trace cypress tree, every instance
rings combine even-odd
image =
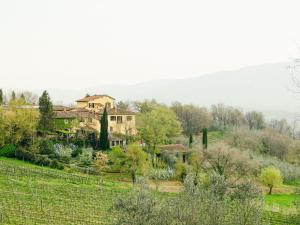
[[[189,147],[192,148],[193,140],[193,134],[191,133],[189,137]]]
[[[2,89],[0,89],[0,104],[1,106],[4,102],[4,98]]]
[[[22,93],[20,97],[20,98],[22,101],[22,102],[26,103],[26,99],[24,94]]]
[[[108,118],[107,109],[105,106],[103,114],[100,120],[101,129],[100,132],[100,140],[99,146],[101,150],[108,150],[110,146],[109,147],[108,132]]]
[[[207,128],[204,128],[203,131],[203,136],[202,140],[203,148],[206,149],[207,149],[208,145],[208,132]]]
[[[42,95],[39,99],[39,104],[40,118],[38,128],[43,133],[44,137],[47,131],[51,131],[53,128],[53,105],[50,98],[48,93],[46,92],[48,91],[44,91]]]
[[[16,95],[14,91],[12,91],[11,97],[11,101],[12,99],[13,101],[16,100]]]

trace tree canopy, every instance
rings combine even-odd
[[[183,132],[187,136],[191,134],[199,134],[205,128],[210,127],[212,120],[212,118],[210,114],[206,108],[203,108],[192,105],[183,105],[178,102],[176,102],[172,104],[171,108],[179,119],[182,124]]]
[[[110,145],[109,147],[108,132],[108,116],[106,107],[105,106],[103,114],[100,120],[101,130],[100,128],[100,133],[99,146],[101,150],[105,150],[109,149]]]
[[[138,128],[140,132],[141,137],[145,142],[151,150],[154,150],[158,144],[162,144],[167,142],[169,138],[177,136],[181,133],[181,125],[173,111],[167,108],[163,107],[160,107],[148,112],[140,114],[138,117]]]
[[[47,91],[44,91],[42,95],[39,99],[39,108],[40,114],[39,129],[43,134],[45,137],[46,132],[52,131],[53,127],[53,105],[51,101],[50,97]]]
[[[267,194],[271,195],[272,193],[273,187],[275,187],[281,185],[283,181],[283,178],[281,174],[280,170],[272,166],[270,166],[263,169],[262,169],[260,177],[262,183],[267,186],[269,187],[269,193]]]

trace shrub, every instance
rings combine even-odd
[[[97,172],[100,173],[104,170],[107,170],[108,158],[107,154],[106,154],[102,152],[96,152],[95,157],[93,163],[93,165]]]
[[[166,169],[152,169],[149,173],[149,178],[153,179],[154,182],[156,186],[156,190],[158,190],[160,183],[163,180],[167,180],[171,179],[174,175],[174,170],[168,168]]]
[[[44,166],[49,166],[51,161],[48,157],[47,155],[42,155],[36,154],[34,157],[33,163],[37,165]]]
[[[43,155],[49,155],[54,154],[54,145],[52,141],[46,140],[42,140],[39,146],[39,153]]]
[[[265,168],[261,171],[261,175],[260,178],[263,184],[269,187],[269,193],[267,194],[271,195],[273,187],[279,186],[281,185],[283,180],[280,170],[272,166]]]
[[[184,180],[189,172],[190,170],[189,166],[188,165],[181,162],[177,162],[175,166],[175,177],[181,180],[181,181],[185,181]]]
[[[278,159],[277,157],[273,157],[268,155],[262,155],[254,153],[255,152],[248,151],[248,152],[250,156],[254,161],[258,162],[260,168],[262,168],[270,166],[276,166],[281,172],[283,176],[285,182],[292,181],[296,179],[300,179],[300,167],[289,163]]]
[[[93,149],[89,148],[85,148],[81,151],[83,152],[79,155],[79,165],[82,166],[90,166],[92,164],[93,154]]]
[[[51,160],[51,161],[49,165],[51,168],[56,169],[63,170],[64,169],[64,165],[57,160],[58,159],[55,159]]]
[[[54,146],[54,150],[56,155],[59,159],[65,163],[69,163],[70,160],[72,155],[73,150],[72,147],[75,148],[76,146],[71,144],[71,145],[66,146],[59,144],[55,144]]]
[[[124,170],[126,158],[125,159],[125,154],[123,150],[118,146],[117,147],[113,147],[111,152],[110,152],[108,156],[109,160],[108,164],[110,167],[111,172],[122,172]]]
[[[75,158],[81,154],[82,154],[82,148],[80,147],[75,147],[77,148],[72,148],[72,152],[71,155],[74,159]]]
[[[126,198],[122,197],[115,203],[114,208],[117,214],[117,219],[116,224],[149,225],[163,224],[168,225],[180,224],[197,225],[258,225],[262,224],[261,217],[263,210],[263,202],[259,193],[260,192],[252,191],[253,195],[247,195],[242,198],[232,198],[227,195],[218,196],[218,192],[211,191],[216,189],[213,184],[209,188],[205,188],[202,184],[195,185],[193,176],[188,175],[185,181],[185,188],[183,192],[171,198],[161,199],[160,195],[155,195],[144,182],[135,186],[134,190]],[[240,192],[245,192],[253,187],[241,188]]]
[[[18,159],[27,161],[34,162],[35,154],[27,149],[23,147],[18,147],[16,150],[16,158],[18,158]]]
[[[11,144],[6,144],[8,145],[4,145],[0,150],[0,156],[9,157],[15,157],[16,148],[15,146]]]

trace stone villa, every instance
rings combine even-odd
[[[91,132],[100,133],[100,119],[106,105],[108,115],[108,129],[110,142],[111,146],[121,145],[122,146],[126,144],[124,138],[121,138],[121,136],[130,135],[134,135],[137,133],[136,126],[136,122],[135,113],[133,112],[118,109],[115,103],[115,99],[108,95],[95,95],[91,96],[87,96],[83,98],[76,101],[75,107],[54,106],[55,117],[59,124],[66,129],[71,130],[75,132],[81,131],[86,132]],[[77,123],[73,123],[76,119]]]

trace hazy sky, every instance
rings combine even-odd
[[[299,13],[300,4],[299,0],[195,0],[83,0],[0,0],[0,87],[13,88],[79,88],[111,83],[125,84],[155,79],[188,77],[221,70],[234,69],[249,65],[286,61],[297,55],[300,44]]]

